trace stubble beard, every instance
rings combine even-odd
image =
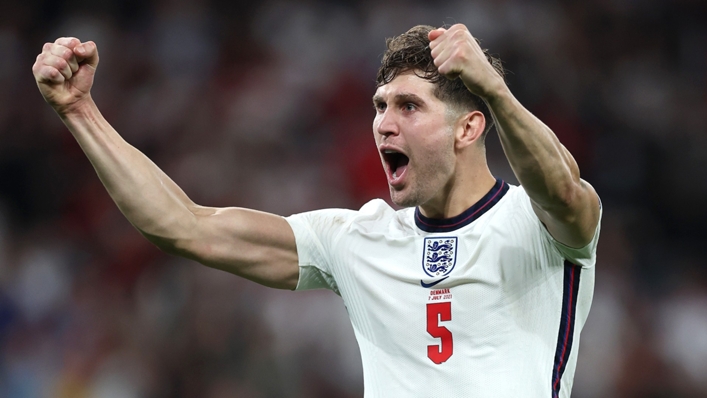
[[[448,152],[444,151],[434,153],[430,153],[422,162],[415,162],[411,159],[408,167],[409,179],[406,184],[401,190],[397,190],[389,185],[390,196],[393,203],[400,207],[414,207],[422,205],[432,200],[442,192],[454,172],[454,163],[449,156],[453,156]],[[442,145],[453,149],[454,141],[454,135],[453,126],[451,122],[447,131],[448,143]]]
[[[440,164],[435,164],[424,170],[416,170],[420,173],[412,176],[402,190],[397,190],[391,186],[389,186],[391,200],[396,205],[402,207],[414,207],[422,205],[430,201],[438,194],[442,187],[439,182],[444,180],[445,174],[442,170],[446,169]]]
[[[392,186],[389,186],[391,201],[396,205],[403,208],[410,207],[414,207],[424,203],[419,192],[417,190],[413,190],[413,187],[407,187],[404,189],[409,189],[413,192],[396,191]]]

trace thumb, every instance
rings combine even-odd
[[[434,30],[433,30],[428,33],[428,38],[430,41],[434,41],[435,40],[446,32],[446,29],[442,28],[438,28]]]
[[[78,62],[83,64],[87,64],[95,68],[98,66],[99,58],[96,44],[92,41],[87,41],[75,47],[73,51],[76,56]]]

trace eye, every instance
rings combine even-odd
[[[417,108],[416,104],[412,103],[407,103],[403,105],[403,109],[410,112],[416,110]]]
[[[384,112],[386,108],[386,104],[383,102],[378,102],[374,103],[374,109],[378,112]]]

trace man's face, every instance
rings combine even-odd
[[[445,103],[438,99],[433,93],[435,85],[410,72],[399,75],[391,82],[378,88],[373,98],[376,114],[373,123],[374,136],[387,178],[392,201],[399,206],[406,207],[422,205],[431,201],[443,199],[448,185],[452,178],[455,166],[454,143],[454,122]]]

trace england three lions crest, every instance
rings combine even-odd
[[[428,276],[435,277],[446,276],[451,272],[455,265],[456,261],[457,237],[436,237],[432,238],[428,237],[424,239],[423,269]]]

